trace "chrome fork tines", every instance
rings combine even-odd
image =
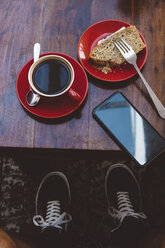
[[[116,39],[115,44],[120,51],[121,48],[122,52],[126,53],[124,52],[129,52],[130,50],[129,45],[125,43],[125,41],[121,38],[117,40]]]
[[[128,63],[132,64],[138,73],[142,80],[156,108],[161,118],[165,119],[165,108],[158,98],[149,85],[140,71],[136,63],[137,57],[136,53],[135,52],[132,47],[128,44],[121,38],[113,42]]]

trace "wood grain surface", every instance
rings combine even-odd
[[[45,120],[37,118],[27,113],[21,105],[16,94],[16,79],[19,72],[25,63],[33,57],[33,44],[38,41],[41,45],[41,52],[60,52],[65,53],[78,60],[77,55],[77,48],[78,42],[83,32],[91,25],[102,20],[117,19],[136,25],[145,38],[148,48],[148,56],[147,61],[142,71],[143,75],[162,102],[165,106],[165,17],[164,13],[165,7],[165,1],[163,0],[103,0],[82,0],[84,1],[70,0],[8,0],[4,1],[0,1],[0,102],[0,147],[46,148],[69,149],[98,150],[120,150],[116,144],[100,127],[92,117],[92,109],[110,95],[117,90],[123,92],[128,98],[146,118],[157,130],[165,138],[165,121],[160,119],[139,77],[137,76],[129,80],[119,83],[108,83],[102,82],[88,75],[89,87],[87,98],[81,107],[71,115],[61,119],[55,120]]]

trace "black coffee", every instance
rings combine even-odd
[[[69,69],[64,63],[59,60],[51,59],[49,59],[39,64],[35,69],[33,73],[32,79],[35,87],[42,93],[50,95],[57,94],[64,91],[68,86],[70,82],[71,76],[70,70]]]

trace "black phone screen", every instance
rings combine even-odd
[[[126,149],[133,158],[141,165],[145,165],[160,153],[165,147],[165,140],[150,124],[131,104],[125,97],[124,95],[119,92],[116,92],[93,110],[93,115],[97,120],[109,133],[113,135],[113,136],[122,147]]]

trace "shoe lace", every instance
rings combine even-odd
[[[41,215],[37,215],[33,217],[33,223],[37,226],[38,226],[42,227],[42,230],[48,227],[55,227],[59,229],[63,229],[61,225],[64,224],[65,224],[65,229],[67,229],[67,223],[71,221],[72,219],[71,215],[70,215],[65,212],[64,211],[61,215],[60,202],[58,201],[51,201],[47,202],[47,209],[45,221],[44,219]]]
[[[129,193],[127,192],[117,192],[117,200],[118,210],[113,207],[109,207],[108,209],[108,213],[118,222],[118,226],[113,229],[112,232],[119,228],[121,225],[125,217],[130,216],[139,219],[145,219],[148,217],[143,213],[141,212],[137,213],[135,212],[129,196]]]

